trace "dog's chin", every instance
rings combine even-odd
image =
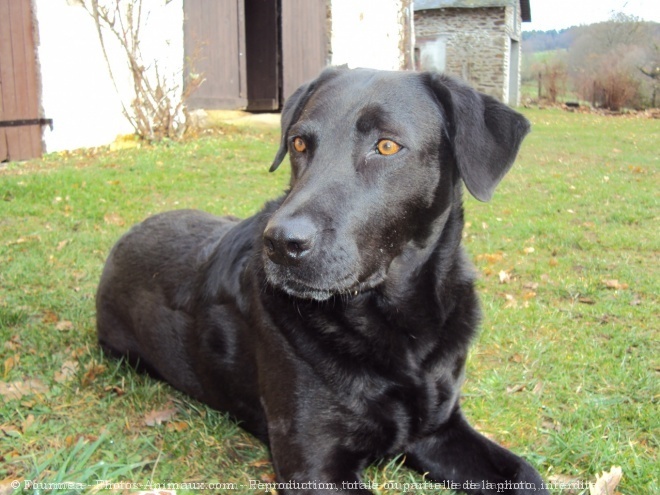
[[[335,297],[339,297],[348,299],[373,289],[382,283],[385,279],[385,270],[380,270],[366,277],[362,280],[348,277],[333,281],[323,280],[316,283],[308,282],[299,280],[290,273],[278,273],[280,270],[268,270],[267,268],[266,273],[267,279],[270,285],[284,292],[290,296],[299,299],[312,300],[320,302],[326,301]]]
[[[325,301],[331,298],[337,294],[330,289],[317,288],[309,286],[293,281],[284,281],[283,283],[277,284],[272,284],[290,296],[299,299],[313,300],[320,302]]]

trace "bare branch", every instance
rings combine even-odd
[[[181,73],[163,74],[155,60],[150,63],[145,62],[140,45],[143,28],[149,18],[149,12],[143,9],[142,0],[134,0],[130,2],[121,2],[114,0],[84,0],[83,5],[94,21],[108,70],[115,89],[120,97],[123,112],[139,136],[150,141],[159,140],[164,138],[177,139],[183,136],[187,123],[187,113],[185,109],[185,99],[204,81],[200,76],[191,77],[192,71],[189,71],[183,86],[175,81],[179,76],[183,77]],[[106,33],[119,43],[132,79],[133,95],[129,105],[122,99],[106,46]],[[166,0],[162,8],[170,2]]]

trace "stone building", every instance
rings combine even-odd
[[[458,76],[471,84],[476,89],[514,106],[520,103],[521,23],[531,21],[530,0],[414,0],[415,50],[415,67],[424,70],[436,70]]]

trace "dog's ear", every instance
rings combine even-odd
[[[521,142],[530,129],[530,124],[525,117],[492,97],[479,93],[468,86],[450,77],[435,73],[427,73],[429,84],[442,108],[446,122],[448,136],[459,172],[467,188],[474,197],[481,201],[489,201],[497,185],[511,167],[518,152]]]
[[[323,83],[337,75],[340,71],[345,70],[345,66],[333,67],[325,69],[316,79],[299,87],[285,102],[281,115],[281,136],[280,145],[269,171],[272,172],[277,169],[287,154],[288,130],[299,119],[306,104],[314,93]]]
[[[274,172],[279,166],[286,156],[288,149],[287,145],[288,137],[288,130],[290,126],[298,120],[304,106],[314,91],[314,81],[300,86],[285,102],[281,115],[281,136],[280,145],[269,171]]]

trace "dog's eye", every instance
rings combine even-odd
[[[377,148],[378,152],[382,155],[391,155],[395,154],[400,151],[401,147],[400,145],[393,141],[388,139],[381,139],[377,144]]]
[[[305,142],[302,138],[298,137],[295,137],[292,143],[293,147],[297,152],[301,153],[305,151],[306,151],[307,147]]]

